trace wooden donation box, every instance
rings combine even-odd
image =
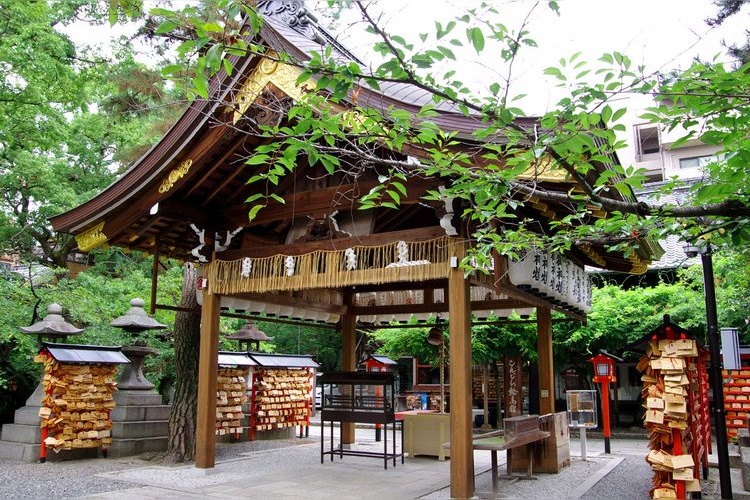
[[[565,467],[570,465],[570,444],[567,416],[565,411],[538,416],[538,430],[549,432],[549,437],[541,440],[532,447],[523,447],[511,449],[513,471],[526,471],[528,463],[530,450],[533,450],[534,472],[558,473]],[[525,417],[514,417],[509,419],[504,419],[506,440],[509,436],[508,432],[519,432],[519,424],[513,420]]]
[[[441,461],[450,456],[450,448],[443,447],[444,443],[450,442],[450,414],[425,411],[411,411],[402,413],[404,424],[404,452],[411,457],[418,455],[424,455],[437,456]]]

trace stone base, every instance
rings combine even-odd
[[[143,453],[156,452],[162,452],[167,450],[168,446],[168,436],[162,436],[160,437],[124,439],[114,439],[108,450],[107,457],[117,458],[138,455]]]
[[[166,451],[168,446],[169,422],[171,406],[162,404],[162,396],[152,390],[119,390],[113,395],[117,406],[110,413],[112,424],[112,442],[108,450],[108,455],[114,458],[142,454],[140,453]]]
[[[0,459],[5,459],[29,463],[40,462],[40,443],[35,444],[23,443],[0,440]],[[46,460],[50,462],[100,457],[104,455],[100,448],[84,448],[86,449],[64,450],[56,453],[50,449],[47,450],[47,456]]]
[[[267,440],[286,439],[290,439],[295,437],[295,432],[299,427],[289,427],[291,428],[276,429],[272,430],[256,431],[255,434],[255,440]]]

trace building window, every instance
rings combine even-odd
[[[683,158],[679,158],[679,168],[682,169],[698,168],[702,168],[711,163],[720,161],[721,157],[718,155],[702,155],[704,156],[699,156]]]
[[[659,130],[656,125],[635,125],[635,131],[636,147],[637,149],[636,154],[639,159],[645,155],[659,153],[660,149]]]

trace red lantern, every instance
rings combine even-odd
[[[616,359],[608,354],[601,353],[588,360],[594,364],[594,375],[593,382],[600,383],[605,381],[610,382],[616,382],[615,365]]]
[[[599,351],[601,352],[589,360],[594,366],[594,376],[593,381],[602,384],[601,390],[602,396],[602,416],[605,453],[610,453],[610,432],[609,399],[609,382],[616,382],[615,367],[615,362],[623,360],[609,354],[605,351]]]

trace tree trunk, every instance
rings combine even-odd
[[[194,312],[177,312],[175,320],[174,335],[175,363],[175,393],[170,416],[168,450],[164,462],[177,463],[191,461],[195,459],[195,437],[197,406],[198,368],[200,333],[200,307],[197,302],[196,293],[196,273],[192,264],[184,263],[184,276],[180,306]]]

